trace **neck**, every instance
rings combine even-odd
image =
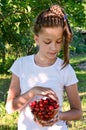
[[[44,67],[50,66],[54,64],[56,60],[56,58],[54,59],[48,59],[39,55],[40,54],[36,54],[34,60],[37,66],[38,65]]]

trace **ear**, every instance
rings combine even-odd
[[[39,42],[39,37],[36,35],[34,35],[34,39],[37,45]]]

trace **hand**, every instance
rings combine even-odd
[[[52,98],[54,100],[58,101],[58,99],[55,92],[50,88],[47,88],[39,86],[36,86],[32,88],[29,90],[29,92],[32,96],[33,97],[37,95],[46,96]]]
[[[49,121],[39,120],[35,117],[34,116],[34,121],[39,125],[43,127],[46,126],[51,126],[55,124],[55,123],[59,121],[59,113],[57,113],[55,117]]]

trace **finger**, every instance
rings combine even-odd
[[[50,122],[42,120],[41,122],[40,120],[40,124],[43,126],[51,126],[53,123],[54,122]]]
[[[53,124],[53,122],[49,123],[44,123],[40,124],[43,126],[52,126]]]
[[[46,122],[46,121],[35,119],[36,123],[41,126],[43,127],[46,126],[50,126],[51,124]]]
[[[57,96],[52,94],[48,94],[48,98],[49,97],[54,100],[58,102],[58,97]]]
[[[48,124],[44,121],[39,121],[40,125],[43,126],[48,126]]]
[[[33,119],[38,125],[42,126],[42,124],[40,122],[37,118],[33,118]]]
[[[52,89],[48,88],[43,88],[41,94],[44,95],[52,94],[55,95],[55,93]]]

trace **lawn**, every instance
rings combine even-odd
[[[82,105],[83,113],[82,119],[79,121],[73,121],[69,122],[69,130],[86,130],[86,70],[82,69],[81,69],[77,66],[82,63],[86,62],[86,54],[82,55],[80,55],[71,57],[70,62],[72,66],[73,66],[76,72],[77,76],[79,80],[78,86],[79,90],[79,93],[81,100]],[[16,125],[18,118],[18,114],[16,111],[14,114],[10,115],[6,113],[5,109],[5,105],[7,93],[10,82],[11,76],[9,75],[0,75],[0,130],[15,130],[17,129]],[[67,102],[66,98],[65,96],[64,106],[63,104],[63,109],[66,110],[69,108],[68,101]]]

